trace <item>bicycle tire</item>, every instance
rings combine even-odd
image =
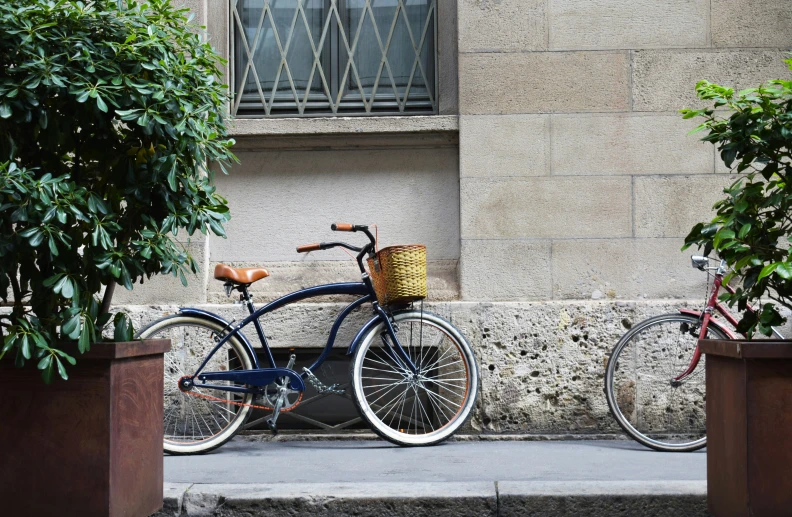
[[[700,322],[698,317],[677,313],[670,313],[643,320],[626,332],[614,347],[607,364],[605,378],[605,393],[610,411],[621,428],[634,440],[649,448],[664,452],[689,452],[706,447],[706,423],[705,408],[706,394],[704,380],[704,356],[690,376],[675,385],[673,378],[686,370],[697,342]],[[727,339],[722,331],[710,324],[706,337],[716,339]],[[681,392],[674,391],[671,397],[656,390],[666,384],[673,390],[687,387],[682,397],[677,397]],[[670,358],[674,364],[660,364],[663,358]],[[638,405],[645,401],[649,407],[640,409]],[[689,429],[681,428],[682,422],[687,422]],[[646,349],[641,355],[641,348],[644,341]],[[672,354],[671,346],[680,345]],[[659,360],[657,353],[664,355]]]
[[[383,324],[376,326],[363,337],[350,365],[350,373],[353,401],[360,416],[379,437],[401,446],[429,446],[443,442],[459,430],[470,417],[478,394],[478,369],[473,351],[461,333],[449,322],[434,314],[414,309],[395,312],[393,318],[399,340],[419,370],[414,377],[403,365],[403,361],[396,356],[386,352],[380,337],[385,332]],[[413,393],[409,416],[404,417],[410,389]],[[397,390],[382,406],[374,407],[393,390]],[[400,407],[401,411],[398,420],[390,412]],[[364,370],[372,372],[364,375]]]
[[[185,375],[192,374],[220,337],[225,335],[225,329],[213,321],[194,316],[174,315],[155,321],[140,331],[136,337],[140,339],[165,338],[171,339],[172,347],[165,355],[164,375],[163,448],[166,453],[173,455],[203,454],[216,449],[233,438],[250,416],[251,408],[244,405],[224,404],[182,392],[178,385],[178,379]],[[233,336],[213,357],[206,369],[211,370],[215,367],[231,369],[253,369],[253,363],[246,348]],[[197,393],[234,401],[243,404],[252,404],[253,394],[192,388]],[[243,385],[226,381],[230,385]],[[175,434],[182,428],[181,436]]]

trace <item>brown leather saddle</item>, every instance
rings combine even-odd
[[[252,284],[252,283],[269,276],[268,270],[263,268],[233,268],[224,264],[219,264],[215,267],[214,274],[214,278],[220,280],[237,284]]]

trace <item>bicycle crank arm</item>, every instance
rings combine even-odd
[[[303,380],[299,374],[291,369],[283,368],[264,368],[260,369],[233,371],[209,372],[201,372],[197,377],[198,380],[203,382],[220,381],[228,381],[262,387],[271,384],[277,379],[283,377],[287,377],[290,381],[289,385],[292,390],[299,391],[305,391],[305,385]],[[223,387],[223,389],[229,390],[230,387]]]

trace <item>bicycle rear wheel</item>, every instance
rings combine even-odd
[[[638,323],[622,337],[613,350],[607,365],[605,379],[605,392],[611,412],[622,429],[636,441],[655,450],[669,452],[685,452],[700,449],[706,445],[705,388],[705,355],[691,374],[681,381],[673,381],[686,370],[695,350],[700,330],[700,322],[698,317],[676,313],[657,316]],[[725,339],[724,333],[710,325],[706,337],[712,339]]]
[[[418,369],[414,375],[390,345],[390,338],[381,324],[373,329],[363,338],[350,366],[353,399],[360,415],[379,436],[396,444],[406,446],[421,446],[437,444],[452,436],[465,422],[470,415],[478,393],[478,371],[472,349],[458,330],[445,320],[433,314],[417,310],[408,310],[394,313],[393,321],[399,342]]]
[[[168,454],[179,455],[206,453],[219,447],[232,438],[249,417],[253,395],[249,393],[239,393],[217,389],[208,390],[194,387],[186,392],[179,388],[179,381],[183,376],[193,375],[207,355],[226,333],[220,325],[205,319],[181,315],[174,315],[154,322],[139,332],[137,337],[141,339],[171,339],[171,351],[165,354],[164,369],[164,435],[163,448]],[[206,365],[205,371],[245,370],[254,368],[252,361],[243,345],[232,336],[214,355]],[[227,381],[214,381],[214,385],[241,386],[245,384]]]

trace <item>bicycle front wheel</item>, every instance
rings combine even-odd
[[[249,393],[240,393],[218,389],[204,389],[193,387],[187,391],[180,390],[179,381],[184,376],[193,375],[206,357],[226,333],[222,326],[212,321],[191,316],[175,315],[158,320],[139,332],[137,337],[141,339],[171,339],[171,350],[164,356],[164,436],[163,447],[165,452],[176,455],[206,453],[221,446],[233,437],[249,417],[253,396]],[[252,361],[243,345],[232,336],[211,358],[203,370],[208,371],[246,370],[254,368]],[[243,387],[244,384],[227,381],[215,381],[215,385]]]
[[[421,446],[437,444],[452,436],[465,422],[471,414],[478,392],[478,370],[472,349],[460,332],[450,323],[436,315],[417,310],[406,310],[394,314],[393,321],[397,336],[403,348],[418,369],[414,374],[393,348],[383,323],[373,329],[362,339],[351,365],[351,382],[354,402],[361,416],[379,436],[396,444],[406,446]]]
[[[689,376],[679,381],[673,380],[686,371],[697,345],[701,324],[697,317],[683,314],[667,314],[645,320],[637,324],[621,338],[613,350],[607,365],[605,379],[605,392],[611,412],[622,429],[636,441],[655,450],[669,452],[685,452],[700,449],[706,445],[705,388],[705,356],[701,357],[699,364]],[[710,339],[727,339],[721,331],[710,325],[706,337]]]

